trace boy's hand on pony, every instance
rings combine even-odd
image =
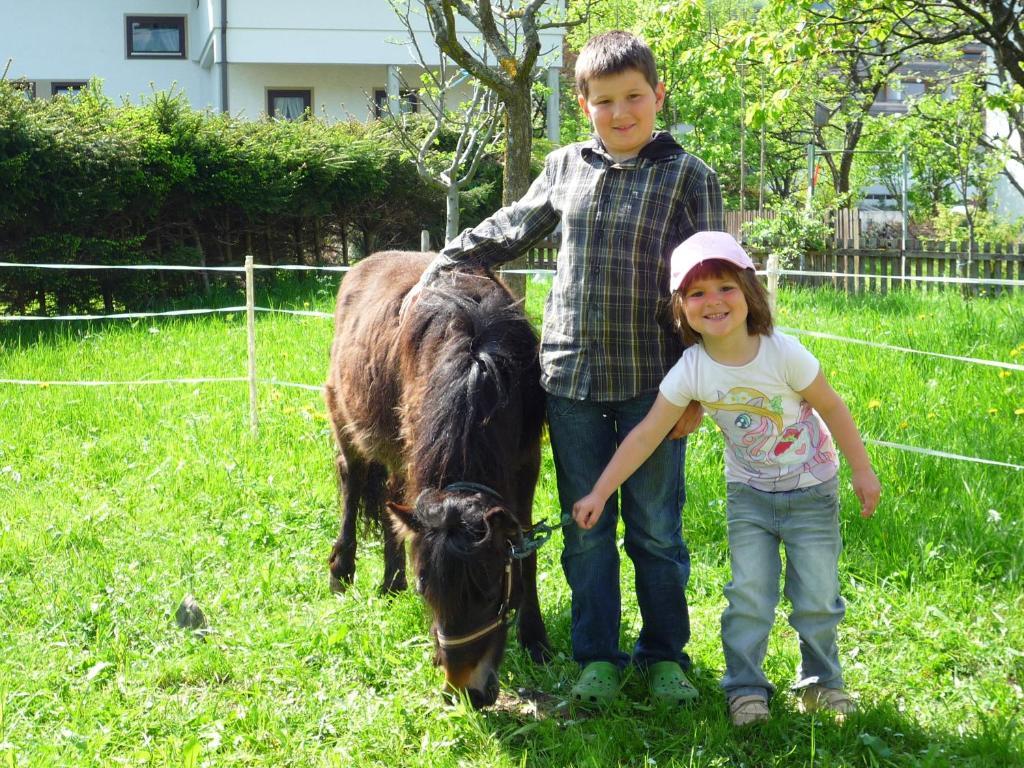
[[[880,501],[881,489],[880,483],[871,466],[863,469],[852,471],[851,484],[855,493],[861,504],[861,517],[866,519],[873,515]]]
[[[410,308],[415,302],[423,288],[423,281],[416,283],[403,298],[399,313],[399,320],[403,320]]]
[[[674,440],[682,438],[690,434],[696,430],[700,424],[704,414],[703,406],[699,400],[692,400],[681,415],[678,420],[669,433],[668,438]]]
[[[592,492],[575,503],[573,507],[572,516],[574,520],[580,528],[589,529],[595,526],[602,515],[606,500],[600,497],[600,495]]]

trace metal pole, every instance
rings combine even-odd
[[[429,252],[431,249],[430,238],[430,234],[428,230],[424,229],[421,232],[421,237],[420,248],[421,252]]]
[[[246,302],[248,362],[249,405],[249,414],[250,430],[253,437],[257,436],[258,428],[257,403],[257,390],[255,344],[254,277],[253,257],[250,253],[245,258]]]
[[[907,147],[904,147],[902,153],[902,167],[901,214],[901,275],[906,276],[906,255],[908,240],[908,220],[909,216],[908,203],[909,169],[908,156]],[[905,281],[902,287],[906,287]]]
[[[808,168],[808,187],[806,207],[810,209],[811,207],[815,184],[814,175],[816,161],[815,156],[815,149],[814,144],[810,143],[807,146]]]
[[[759,182],[758,215],[762,215],[764,208],[765,178],[766,144],[766,121],[762,120],[760,132]],[[761,77],[761,84],[760,105],[763,110],[765,85],[764,84],[764,73],[762,70]]]
[[[909,171],[908,152],[905,146],[902,153],[902,198],[901,202],[902,214],[902,228],[901,232],[902,240],[902,248],[905,250],[907,246],[908,232],[908,199]]]
[[[740,93],[740,159],[739,202],[740,219],[742,223],[745,207],[745,177],[746,173],[745,150],[745,139],[746,135],[745,122],[746,105],[745,101],[744,80],[745,66],[741,64],[738,68]]]
[[[767,262],[767,290],[769,297],[769,305],[773,315],[775,314],[778,287],[779,271],[779,256],[775,253],[770,253]]]

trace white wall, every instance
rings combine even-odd
[[[1013,221],[1024,217],[1024,198],[1012,185],[1008,179],[1001,175],[997,179],[993,196],[993,206],[997,215],[1001,218]],[[1003,140],[1010,134],[1006,114],[996,111],[988,111],[986,122],[986,131],[990,137]],[[1012,161],[1007,164],[1006,170],[1011,173],[1020,185],[1024,187],[1024,165]],[[1019,157],[1022,153],[1021,135],[1015,134],[1010,137],[1011,145]]]
[[[405,46],[394,43],[408,36],[386,0],[308,0],[283,3],[277,0],[229,0],[228,21],[228,61],[249,63],[406,64],[415,59]],[[438,52],[430,38],[425,17],[412,13],[410,17],[428,64],[438,64]],[[561,66],[561,35],[555,30],[541,34],[543,50],[552,54],[548,66]],[[475,31],[467,21],[457,17],[457,26],[471,38]]]
[[[132,3],[121,0],[90,0],[86,3],[63,0],[36,0],[27,2],[1,0],[3,8],[0,17],[0,67],[9,59],[13,60],[8,77],[37,81],[37,96],[49,98],[49,82],[57,80],[87,80],[94,76],[103,78],[105,94],[114,98],[127,96],[134,100],[152,91],[150,82],[158,89],[167,89],[174,81],[191,96],[210,90],[204,81],[211,80],[211,72],[202,70],[190,59],[127,59],[125,38],[125,15],[132,14],[155,14],[186,15],[195,10],[195,0],[148,0]],[[186,22],[187,48],[194,48],[190,17]],[[187,49],[190,58],[195,51]]]
[[[48,99],[51,81],[102,78],[106,95],[136,101],[155,90],[167,90],[174,82],[194,107],[221,109],[222,61],[219,0],[0,0],[0,65],[13,58],[9,77],[37,81],[37,96]],[[254,120],[266,111],[267,88],[311,88],[314,112],[336,119],[368,117],[366,94],[386,84],[386,65],[398,65],[413,71],[415,58],[406,45],[396,43],[406,35],[386,0],[227,0],[228,109]],[[127,59],[125,47],[125,15],[186,15],[186,59]],[[541,37],[551,54],[545,60],[545,66],[561,66],[560,34],[550,32]],[[426,33],[426,21],[422,18],[414,26],[422,30],[421,51],[436,62],[436,49]],[[470,37],[471,26],[461,22]]]

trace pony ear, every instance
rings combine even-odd
[[[504,539],[514,539],[521,530],[518,522],[507,508],[499,506],[489,508],[484,515],[484,520],[488,529],[487,539],[497,535]]]
[[[392,527],[399,538],[403,541],[416,535],[421,532],[421,526],[420,521],[414,516],[414,507],[409,505],[399,504],[388,501],[386,504],[391,520]]]

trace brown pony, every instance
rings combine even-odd
[[[357,512],[381,519],[386,500],[392,525],[384,524],[384,593],[406,588],[403,540],[410,541],[416,588],[432,610],[435,662],[444,668],[448,690],[466,693],[475,707],[492,705],[498,694],[497,670],[503,657],[510,612],[518,609],[520,642],[537,663],[548,656],[549,647],[536,592],[536,556],[522,542],[530,526],[533,494],[539,471],[544,402],[539,377],[536,335],[508,290],[488,274],[449,273],[424,290],[400,322],[400,304],[433,255],[387,251],[364,259],[344,277],[337,297],[334,338],[325,395],[339,451],[337,466],[344,499],[342,527],[329,559],[332,587],[341,589],[354,578]]]

